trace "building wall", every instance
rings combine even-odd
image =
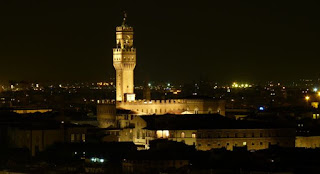
[[[167,139],[173,141],[179,142],[183,142],[188,145],[196,145],[196,138],[197,130],[148,130],[147,138],[150,140],[159,139]]]
[[[198,150],[209,150],[213,148],[225,148],[228,150],[233,150],[234,146],[237,147],[242,147],[247,146],[247,150],[254,150],[267,149],[271,145],[278,145],[284,147],[295,147],[295,129],[217,129],[215,130],[198,130],[197,139],[197,146],[196,146]]]
[[[188,145],[195,145],[198,150],[209,150],[213,148],[225,148],[228,150],[233,150],[234,146],[239,147],[246,146],[248,150],[254,150],[267,149],[271,145],[278,145],[284,147],[295,147],[295,129],[216,129],[184,130],[149,130],[146,123],[140,116],[134,115],[122,115],[117,117],[117,121],[122,127],[118,129],[119,132],[118,137],[118,141],[123,142],[132,142],[135,144],[140,146],[140,149],[148,149],[150,141],[157,139],[166,139],[179,142],[183,142]]]
[[[52,112],[52,109],[16,109],[12,111],[19,114],[27,114],[32,113],[36,113],[40,112],[38,113]]]
[[[161,171],[166,169],[173,168],[178,169],[182,167],[190,165],[189,164],[189,160],[169,160],[171,159],[165,160],[151,160],[145,159],[147,160],[126,160],[122,162],[122,166],[124,173],[150,173],[150,171],[160,173],[156,171]]]
[[[53,129],[40,129],[34,130],[30,129],[10,128],[8,131],[9,143],[11,147],[18,148],[28,148],[30,151],[32,156],[34,156],[39,152],[43,151],[44,150],[49,146],[59,142],[85,142],[82,140],[85,140],[86,136],[86,128],[80,127],[74,127],[66,129],[65,130],[61,128]],[[72,140],[72,139],[72,134],[74,138],[74,140]]]
[[[225,114],[225,101],[221,100],[217,101],[213,100],[191,99],[176,99],[172,100],[155,100],[145,101],[123,102],[117,102],[117,108],[119,108],[131,110],[140,113],[140,115],[149,114],[154,114],[159,115],[169,113],[180,113],[203,114],[218,113],[224,116]]]
[[[132,142],[136,145],[139,146],[139,149],[147,149],[148,147],[148,140],[146,136],[147,134],[147,130],[143,128],[147,126],[145,121],[141,118],[139,116],[131,115],[119,115],[121,116],[117,116],[117,125],[121,127],[114,129],[105,130],[105,131],[107,135],[117,136],[117,138],[116,138],[118,142]],[[107,138],[104,140],[111,140],[111,141],[115,140],[114,136],[113,138]]]
[[[112,103],[107,103],[109,104],[98,104],[97,107],[97,119],[99,127],[102,128],[115,127],[116,115],[116,105]]]
[[[36,153],[42,151],[47,147],[55,142],[63,142],[64,138],[63,133],[63,131],[59,130],[30,130],[13,128],[8,131],[9,137],[9,143],[11,147],[20,148],[28,148],[30,151],[32,156],[36,155]]]
[[[320,136],[311,136],[305,137],[301,136],[297,136],[295,141],[295,145],[296,147],[307,148],[320,148]]]
[[[116,40],[117,48],[113,48],[113,63],[114,67],[116,70],[116,100],[119,101],[124,101],[125,97],[125,94],[130,94],[134,93],[134,69],[136,65],[136,50],[133,46],[133,29],[132,27],[124,26],[120,26],[116,28]]]

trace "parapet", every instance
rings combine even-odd
[[[101,99],[103,100],[97,100],[97,104],[115,104],[116,103],[115,100]]]
[[[116,26],[116,31],[133,31],[133,27],[125,26],[118,26],[117,28]]]
[[[129,102],[127,101],[116,101],[120,104],[131,105],[145,105],[160,104],[160,105],[163,104],[163,105],[168,104],[181,104],[186,103],[186,100],[184,99],[171,99],[169,100],[137,100]]]
[[[113,53],[119,53],[126,52],[130,52],[135,53],[136,51],[136,49],[134,48],[124,49],[118,48],[114,48],[113,51]]]

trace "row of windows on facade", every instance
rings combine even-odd
[[[246,146],[249,144],[246,142],[242,142],[242,146]],[[262,146],[265,144],[262,142],[259,142],[259,144],[256,144]],[[234,143],[233,146],[238,147],[236,146],[240,146],[240,144]],[[230,144],[228,141],[225,146],[230,146]],[[257,145],[253,142],[250,144],[253,146]],[[218,141],[217,146],[222,146],[221,143],[220,144]],[[270,141],[268,144],[269,146],[273,144],[271,142]],[[203,145],[201,143],[200,142],[198,145],[199,147]],[[211,144],[207,144],[208,147],[213,146]],[[276,144],[278,145],[281,143],[277,142]]]
[[[138,139],[143,138],[141,139],[145,139],[145,137],[153,137],[153,133],[144,130],[140,131],[139,128],[136,132],[136,138]],[[176,136],[174,134],[170,134],[169,136],[169,131],[163,130],[165,131],[157,131],[156,133],[156,137],[159,138],[176,138]],[[192,133],[191,136],[192,137],[187,137],[183,131],[180,135],[180,137],[178,135],[177,138],[197,138],[196,137],[196,133]],[[132,129],[130,129],[129,136],[133,138]],[[125,135],[128,136],[128,133],[129,132],[125,132]],[[120,134],[116,134],[114,135],[118,135]]]
[[[313,114],[313,119],[319,119],[320,118],[320,114]]]
[[[153,109],[150,109],[150,112],[149,111],[148,109],[145,110],[146,112],[144,113],[153,113],[158,113],[158,110],[156,109],[154,109],[154,112],[153,111]],[[162,113],[166,113],[167,111],[167,109],[164,109],[164,112],[162,112],[162,109],[159,109],[159,111],[160,115]],[[199,113],[199,109],[197,108],[195,109],[194,110],[194,114],[198,114]],[[181,109],[182,108],[178,108],[177,111],[187,111],[190,109],[185,110],[185,108]],[[208,110],[209,115],[211,112],[212,114],[212,110]],[[174,109],[168,109],[168,111],[174,111]],[[141,112],[145,112],[144,111],[144,109],[141,109]],[[139,109],[135,110],[138,112],[139,112]]]
[[[156,137],[159,138],[196,138],[196,133],[192,133],[191,136],[191,137],[186,136],[185,132],[181,132],[180,134],[176,134],[168,131],[169,130],[158,130],[156,133]],[[147,133],[148,138],[149,137],[153,135],[151,133]]]
[[[85,142],[86,138],[86,135],[84,134],[71,134],[70,141],[73,142]]]
[[[216,134],[214,133],[210,134],[202,133],[198,133],[198,137],[201,138],[241,138],[258,137],[279,137],[279,133],[277,132],[274,134],[270,133],[266,134],[260,133],[258,134],[259,136],[258,135],[257,137],[257,133],[253,133],[249,134],[245,133],[240,133],[228,134],[230,133],[223,134],[221,135],[220,133]]]
[[[133,56],[132,58],[129,58],[123,57],[123,60],[134,60]],[[114,58],[114,60],[121,60],[121,58]]]

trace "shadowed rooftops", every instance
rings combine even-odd
[[[153,130],[187,130],[210,129],[262,129],[283,128],[289,128],[289,125],[284,125],[279,123],[275,123],[257,120],[252,121],[242,120],[236,120],[227,118],[222,116],[218,114],[192,114],[188,115],[163,115],[143,116],[140,117],[148,123],[146,129]]]

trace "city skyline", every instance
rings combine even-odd
[[[1,80],[87,80],[106,79],[114,76],[115,72],[112,66],[112,52],[110,48],[115,47],[114,28],[121,23],[121,15],[123,10],[128,11],[128,23],[135,28],[135,44],[138,50],[137,55],[136,80],[141,81],[148,79],[152,81],[189,81],[203,79],[222,81],[238,81],[281,80],[289,79],[317,77],[319,73],[316,66],[319,62],[317,49],[319,34],[317,29],[319,25],[317,16],[314,11],[316,7],[309,4],[302,4],[279,2],[275,3],[251,2],[244,3],[236,2],[232,5],[221,2],[194,4],[187,3],[168,6],[161,5],[148,8],[139,7],[139,3],[129,3],[125,5],[118,3],[95,2],[90,4],[81,1],[76,4],[70,2],[62,5],[58,2],[51,4],[46,3],[32,4],[3,4],[4,9],[1,13],[3,24],[0,30],[2,34],[0,54],[2,58]],[[299,7],[299,11],[294,9]]]

